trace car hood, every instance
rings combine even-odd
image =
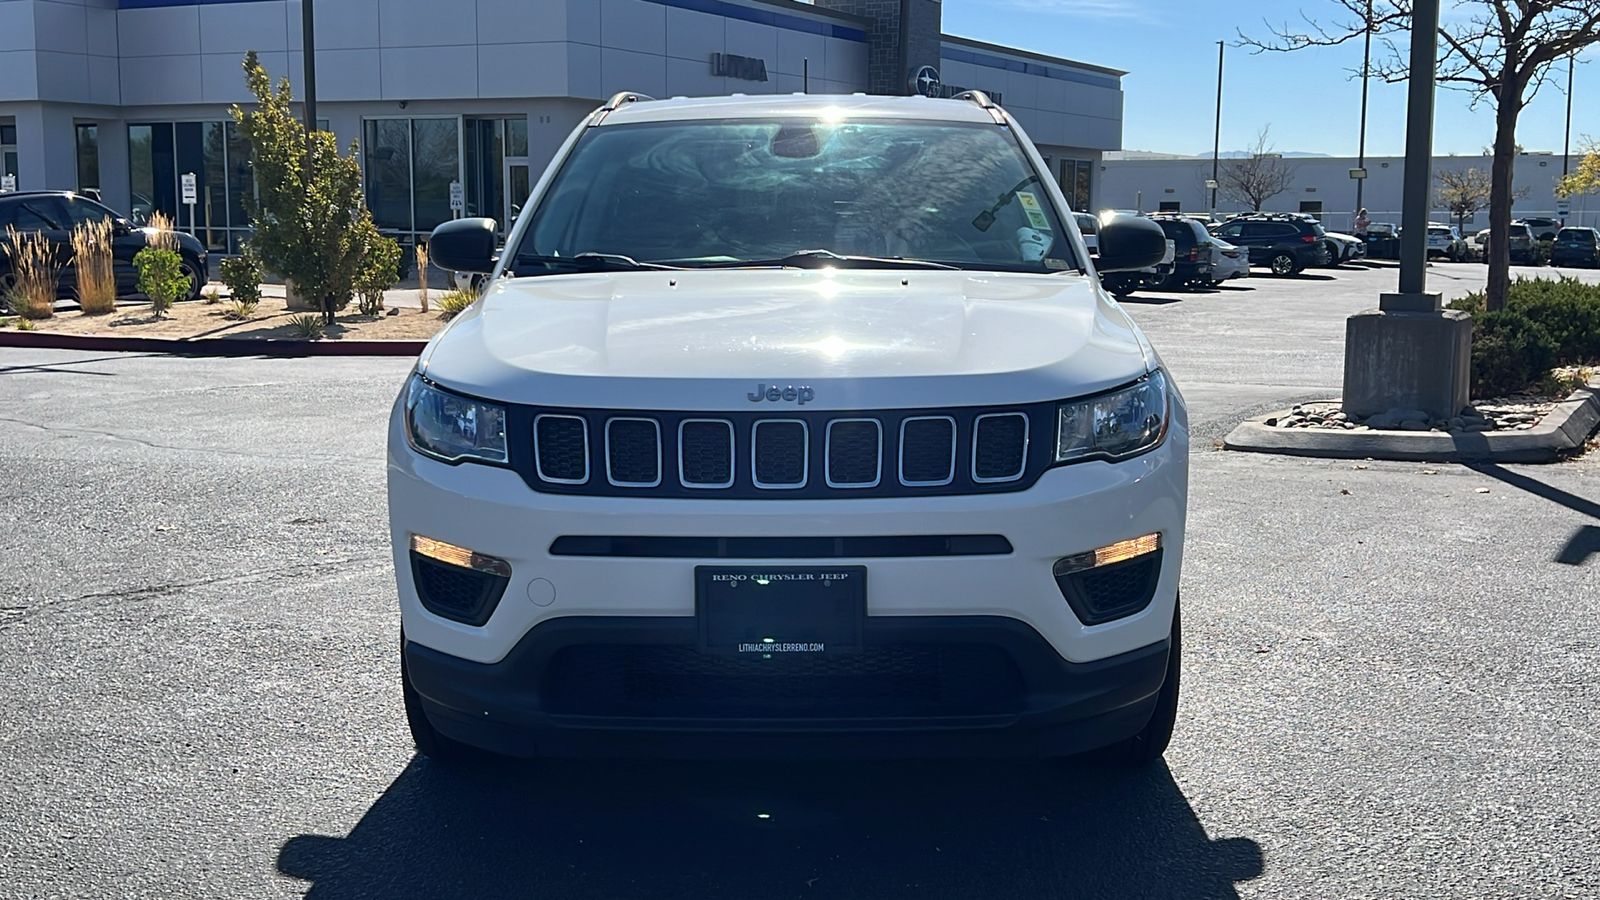
[[[1101,292],[1092,277],[1074,273],[1045,275],[914,270],[784,270],[762,269],[578,274],[498,280],[424,350],[420,370],[442,386],[490,399],[552,406],[705,410],[745,407],[760,386],[810,386],[814,408],[894,408],[1036,402],[1094,393],[1138,379],[1155,364],[1153,352],[1123,310]]]

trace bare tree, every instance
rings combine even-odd
[[[1491,175],[1475,168],[1463,170],[1441,169],[1435,173],[1436,188],[1436,204],[1450,212],[1457,220],[1457,226],[1464,231],[1465,221],[1481,210],[1488,208],[1492,194],[1492,179]],[[1530,189],[1525,186],[1513,191],[1513,200],[1525,199],[1530,193]]]
[[[1285,163],[1281,155],[1274,153],[1268,142],[1269,125],[1260,131],[1248,157],[1228,160],[1221,164],[1219,175],[1219,187],[1222,194],[1230,200],[1249,205],[1258,213],[1269,199],[1288,190],[1294,181],[1295,171]]]
[[[1513,196],[1512,184],[1518,116],[1543,83],[1552,63],[1600,42],[1600,0],[1459,0],[1451,16],[1440,23],[1437,80],[1441,85],[1467,91],[1478,101],[1493,102],[1497,113],[1491,181],[1487,309],[1503,309],[1510,282],[1508,234]],[[1328,26],[1306,16],[1303,28],[1271,27],[1272,39],[1253,39],[1241,33],[1241,43],[1261,51],[1292,51],[1310,47],[1339,45],[1371,32],[1387,49],[1385,57],[1374,62],[1372,73],[1392,82],[1404,81],[1409,75],[1409,59],[1394,41],[1409,36],[1413,0],[1326,0],[1355,19]]]

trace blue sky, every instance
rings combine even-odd
[[[1284,54],[1255,54],[1234,45],[1241,29],[1252,36],[1269,34],[1267,22],[1299,21],[1300,13],[1340,22],[1343,9],[1328,0],[1018,0],[944,0],[943,23],[947,33],[1125,70],[1124,149],[1209,155],[1214,129],[1217,40],[1227,40],[1221,138],[1222,150],[1247,148],[1262,127],[1270,125],[1270,141],[1277,149],[1354,156],[1358,148],[1360,105],[1361,42]],[[1492,142],[1494,109],[1488,102],[1471,109],[1468,94],[1439,90],[1434,139],[1437,154],[1475,154]],[[1367,155],[1403,155],[1406,85],[1371,81],[1367,137]],[[1565,117],[1565,67],[1521,114],[1518,138],[1526,149],[1561,152]],[[1600,46],[1581,56],[1576,70],[1572,126],[1574,153],[1585,133],[1600,139]],[[1445,0],[1445,16],[1451,15],[1452,0]]]

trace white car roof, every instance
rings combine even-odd
[[[804,94],[786,95],[728,96],[642,100],[624,103],[608,114],[600,124],[604,126],[627,123],[742,118],[771,118],[786,117],[907,119],[994,124],[995,120],[987,110],[968,100],[891,96]]]

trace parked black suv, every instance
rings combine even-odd
[[[1323,265],[1329,262],[1324,230],[1317,222],[1296,215],[1261,213],[1232,218],[1215,232],[1218,237],[1234,245],[1248,249],[1252,266],[1268,266],[1276,276],[1298,275],[1306,267]]]
[[[1551,263],[1555,266],[1571,266],[1600,267],[1600,232],[1593,228],[1583,227],[1564,227],[1558,232],[1551,249]]]
[[[148,230],[140,228],[102,204],[71,192],[49,191],[45,192],[17,192],[0,195],[0,236],[10,225],[22,232],[32,232],[44,234],[56,248],[57,260],[63,266],[57,296],[75,297],[76,281],[72,260],[72,229],[82,222],[110,219],[112,226],[113,267],[119,297],[138,294],[138,274],[133,265],[133,257],[147,245]],[[209,278],[207,250],[196,237],[179,232],[178,239],[183,272],[189,283],[187,299],[197,299]],[[4,243],[0,240],[0,295],[8,292],[16,279]]]
[[[1160,225],[1168,238],[1174,241],[1174,269],[1158,287],[1165,289],[1175,289],[1181,287],[1210,286],[1214,272],[1216,251],[1205,226],[1198,220],[1187,216],[1171,214],[1153,214],[1149,217]]]

